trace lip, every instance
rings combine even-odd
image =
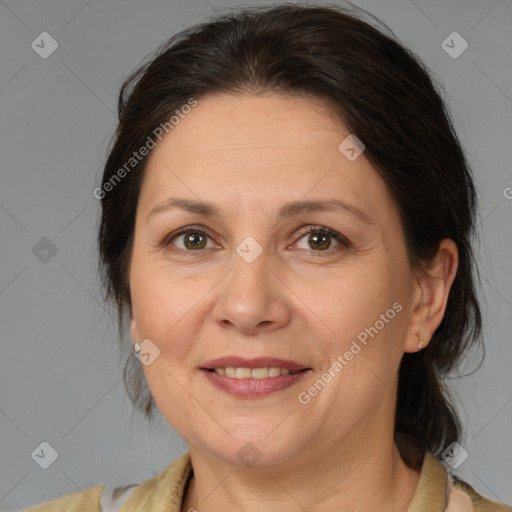
[[[202,366],[200,370],[210,382],[218,388],[237,397],[252,398],[262,397],[291,386],[304,377],[312,369],[298,362],[271,357],[261,357],[250,359],[243,358],[238,356],[226,356],[209,361]],[[260,368],[269,367],[285,368],[298,373],[283,375],[261,379],[248,378],[242,379],[231,378],[218,374],[211,370],[218,368],[225,368],[228,367]]]
[[[218,388],[234,396],[248,398],[259,398],[289,387],[301,379],[310,372],[309,368],[294,374],[280,375],[276,377],[271,377],[263,379],[258,379],[250,378],[240,379],[223,376],[205,368],[201,368],[200,370],[210,382]],[[261,364],[260,360],[252,360],[251,363],[257,361],[253,367],[261,367],[257,364]],[[218,368],[222,366],[214,366]],[[277,360],[273,359],[274,363]],[[286,366],[279,366],[282,368]]]
[[[263,357],[248,359],[236,356],[228,356],[226,357],[218,358],[210,361],[204,364],[201,369],[211,370],[217,368],[236,367],[253,368],[276,367],[289,369],[291,371],[299,371],[311,368],[297,362],[293,361],[270,357]],[[271,378],[274,379],[278,379],[282,376]],[[260,379],[264,381],[268,379]],[[254,379],[246,379],[249,380],[256,380]]]

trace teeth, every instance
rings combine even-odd
[[[250,378],[251,376],[251,369],[249,368],[236,368],[235,371],[235,378],[240,379]]]
[[[252,378],[258,379],[267,378],[269,377],[269,368],[264,367],[266,368],[253,368],[250,373],[251,373]]]
[[[280,368],[274,367],[270,367],[269,370],[269,377],[276,377],[280,375]]]
[[[290,370],[285,368],[273,367],[254,368],[236,367],[227,367],[225,368],[218,368],[214,369],[215,373],[226,376],[231,378],[244,379],[252,378],[257,379],[262,379],[270,377],[276,377],[280,375],[285,375],[297,372],[290,372]]]

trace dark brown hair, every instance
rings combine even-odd
[[[140,66],[122,85],[118,105],[119,122],[104,169],[101,193],[102,216],[99,231],[100,266],[107,299],[117,305],[121,344],[123,339],[123,313],[131,307],[128,277],[137,203],[147,156],[134,163],[119,181],[112,181],[126,163],[183,104],[216,92],[261,94],[269,91],[312,95],[327,102],[351,132],[365,143],[365,154],[387,185],[399,210],[405,235],[409,260],[412,268],[428,273],[441,240],[448,237],[458,245],[459,267],[450,293],[444,318],[425,349],[417,353],[404,355],[400,366],[395,423],[395,436],[405,462],[417,468],[426,449],[439,456],[445,447],[461,437],[461,425],[443,382],[471,346],[480,341],[481,315],[475,289],[477,274],[471,241],[475,233],[476,195],[469,167],[441,95],[428,70],[416,56],[402,46],[382,22],[387,34],[363,20],[366,11],[328,6],[283,5],[272,8],[248,8],[228,13],[179,33],[161,46],[151,60]],[[125,386],[134,405],[150,419],[155,406],[138,361],[129,355],[123,373]]]

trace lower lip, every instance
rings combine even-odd
[[[248,378],[244,379],[239,379],[227,377],[205,369],[200,369],[205,375],[216,387],[233,395],[247,398],[260,397],[265,396],[277,391],[287,388],[291,386],[304,377],[310,370],[304,370],[294,374],[281,375],[277,377],[273,377],[261,379]]]

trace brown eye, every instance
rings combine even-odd
[[[184,244],[186,248],[191,250],[202,249],[206,246],[206,241],[207,237],[203,234],[196,232],[190,232],[183,237]]]
[[[310,233],[308,241],[309,245],[314,249],[329,249],[331,244],[331,239],[330,235],[328,235],[321,233]]]
[[[177,252],[186,253],[199,252],[204,249],[210,248],[213,244],[213,243],[208,246],[208,242],[212,238],[202,229],[196,229],[192,225],[166,237],[162,242],[160,246],[171,249]]]
[[[330,253],[339,250],[344,247],[347,248],[351,246],[350,242],[343,235],[324,227],[308,227],[306,230],[301,232],[301,240],[305,239],[307,243],[307,247],[297,247],[301,249],[312,250],[315,252],[323,252]],[[337,245],[333,245],[333,239]]]
[[[325,253],[330,254],[343,248],[351,247],[349,240],[339,233],[324,227],[314,227],[309,227],[302,231],[299,242],[303,239],[307,242],[307,247],[299,247],[297,248],[313,251],[319,253]],[[162,247],[169,247],[174,251],[181,253],[191,253],[200,251],[212,247],[208,246],[208,242],[212,238],[204,231],[190,226],[168,236],[161,244]],[[336,244],[333,248],[333,240]]]

